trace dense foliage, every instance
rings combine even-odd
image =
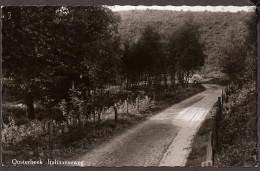
[[[205,57],[206,57],[204,53],[204,47],[205,45],[200,42],[200,34],[198,30],[198,28],[199,28],[197,24],[193,22],[191,17],[188,17],[184,24],[171,35],[169,45],[169,68],[171,68],[173,77],[175,77],[175,72],[179,73],[178,74],[178,78],[181,83],[183,82],[182,78],[185,78],[185,81],[188,82],[190,77],[192,76],[194,72],[199,70],[200,68],[204,66]]]
[[[165,41],[159,31],[152,26],[148,25],[140,32],[140,37],[134,42],[129,41],[124,43],[119,39],[125,39],[117,33],[120,21],[120,17],[107,8],[102,6],[97,7],[93,6],[87,7],[9,7],[3,8],[3,65],[4,79],[9,83],[4,86],[11,86],[16,88],[20,98],[26,106],[26,112],[29,119],[58,118],[51,112],[40,117],[35,114],[35,102],[45,108],[61,108],[61,114],[58,120],[78,120],[79,124],[82,117],[95,120],[97,114],[100,119],[101,112],[115,103],[109,96],[111,87],[118,86],[128,89],[138,85],[145,84],[148,89],[154,91],[154,99],[164,80],[164,88],[168,89],[168,76],[171,75],[171,85],[175,84],[175,72],[178,72],[178,81],[183,86],[184,82],[188,83],[187,79],[191,76],[193,72],[203,66],[205,56],[203,52],[204,45],[200,41],[200,34],[198,30],[198,26],[192,22],[192,15],[188,19],[180,29],[172,32],[172,36],[169,40]],[[177,63],[172,62],[174,58],[177,59]],[[174,72],[169,68],[174,68]]]
[[[256,166],[257,162],[257,117],[256,108],[257,104],[256,102],[257,96],[256,89],[256,85],[251,83],[245,83],[241,88],[234,86],[232,94],[230,94],[227,102],[224,106],[224,110],[220,124],[219,141],[220,150],[216,153],[215,158],[215,166],[248,166],[252,167]]]
[[[248,28],[245,22],[256,23],[251,18],[252,13],[244,12],[240,12],[236,13],[228,12],[220,13],[222,12],[192,12],[176,11],[138,10],[132,11],[120,11],[121,18],[122,22],[119,26],[119,32],[121,36],[123,42],[134,42],[138,40],[141,35],[141,31],[148,25],[154,26],[159,32],[162,36],[162,41],[166,43],[173,32],[181,27],[188,15],[192,16],[193,23],[199,25],[198,31],[200,34],[200,41],[205,45],[204,52],[206,56],[205,60],[205,64],[202,69],[199,73],[205,77],[223,76],[224,75],[221,71],[221,67],[219,64],[219,59],[222,54],[221,50],[223,46],[228,46],[230,38],[231,33],[234,33],[237,41],[243,42]]]
[[[253,13],[252,16],[245,22],[247,27],[245,34],[245,39],[241,42],[236,36],[236,32],[232,32],[232,34],[228,36],[229,40],[226,44],[221,47],[221,56],[219,60],[222,72],[226,74],[226,79],[215,79],[210,83],[220,83],[224,81],[228,84],[229,89],[227,93],[227,98],[224,98],[224,101],[222,113],[217,115],[215,109],[211,112],[215,114],[207,118],[198,132],[192,146],[192,151],[189,157],[187,165],[192,166],[199,166],[205,161],[207,153],[207,141],[209,136],[209,132],[212,131],[214,135],[217,128],[218,132],[218,139],[214,138],[213,142],[218,142],[218,148],[215,148],[213,161],[215,166],[225,167],[232,166],[240,166],[255,167],[257,164],[257,97],[256,83],[257,73],[256,71],[257,67],[256,42],[256,18]]]
[[[231,82],[231,86],[233,86],[233,91],[229,97],[228,102],[225,106],[225,110],[223,113],[223,117],[220,123],[220,150],[216,155],[216,160],[215,158],[216,165],[223,166],[255,166],[257,162],[257,115],[256,111],[257,101],[256,81],[257,77],[257,66],[256,43],[256,17],[253,15],[247,22],[247,30],[244,42],[237,42],[235,36],[231,35],[230,45],[222,48],[223,57],[219,59],[224,73],[228,75]]]
[[[227,46],[223,46],[221,50],[220,65],[222,68],[222,72],[226,73],[229,77],[230,80],[241,86],[245,83],[251,82],[255,82],[256,80],[257,59],[256,52],[256,26],[255,24],[256,18],[254,14],[252,14],[248,21],[245,22],[247,29],[244,41],[239,41],[236,37],[234,32],[229,36],[229,40],[227,44]]]
[[[115,71],[118,58],[118,48],[117,25],[120,19],[112,13],[108,8],[100,7],[60,7],[8,7],[3,9],[3,66],[4,78],[11,80],[20,89],[23,94],[29,118],[34,119],[35,115],[33,104],[38,100],[46,107],[52,107],[56,106],[64,99],[67,103],[71,103],[71,97],[70,90],[74,85],[80,89],[78,93],[86,100],[88,90],[88,96],[94,96],[96,90],[102,88],[115,81]]]

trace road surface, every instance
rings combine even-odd
[[[84,166],[185,166],[189,154],[191,149],[191,143],[194,136],[208,113],[221,94],[221,87],[217,85],[208,85],[203,85],[206,89],[205,91],[189,98],[168,108],[131,129],[103,144],[77,159],[77,160],[84,161]]]

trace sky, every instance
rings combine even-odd
[[[240,11],[251,12],[255,10],[255,7],[253,6],[121,6],[115,5],[117,6],[107,6],[113,11],[118,11],[137,10],[144,10],[148,9],[159,10],[166,10],[179,11],[183,10],[184,11],[203,11],[220,12],[236,12]]]

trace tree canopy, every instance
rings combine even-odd
[[[117,54],[118,50],[118,45],[117,26],[119,21],[119,17],[114,15],[112,11],[105,7],[101,6],[89,6],[87,7],[9,7],[3,8],[3,69],[5,76],[11,79],[24,89],[24,94],[30,94],[26,101],[31,108],[37,93],[39,98],[44,101],[49,105],[55,105],[63,99],[69,99],[69,89],[74,85],[92,88],[96,87],[100,88],[107,83],[114,82],[115,68],[118,58]],[[34,116],[34,111],[27,112],[33,120]]]
[[[35,119],[34,104],[38,101],[43,107],[50,108],[61,107],[66,116],[73,116],[78,117],[79,112],[77,108],[81,109],[85,115],[99,115],[103,108],[111,104],[108,99],[109,91],[110,86],[126,85],[126,89],[134,85],[144,85],[149,89],[155,91],[159,90],[163,82],[166,89],[168,85],[168,76],[171,75],[171,82],[175,84],[176,72],[179,76],[179,81],[183,82],[184,77],[188,78],[196,70],[203,66],[205,56],[203,52],[204,45],[200,41],[200,33],[197,25],[193,22],[191,16],[178,30],[172,30],[172,35],[166,42],[158,29],[151,25],[147,25],[140,33],[140,37],[133,42],[130,41],[122,42],[118,32],[118,27],[121,20],[119,16],[106,7],[102,6],[89,6],[85,7],[3,7],[3,63],[4,77],[12,81],[21,91],[22,96],[27,108],[27,113],[30,119]]]
[[[255,24],[256,16],[252,15],[250,19],[251,20],[246,21],[245,24],[248,29],[247,30],[244,41],[239,41],[236,37],[234,32],[230,35],[229,40],[226,46],[223,46],[221,50],[221,57],[219,60],[219,62],[222,68],[222,71],[227,74],[232,81],[241,83],[251,81],[249,82],[255,81],[256,77],[257,60],[256,53],[256,35],[255,37],[256,31]]]
[[[169,41],[169,58],[168,56],[170,67],[173,71],[176,70],[180,76],[179,78],[182,83],[182,79],[187,78],[196,70],[200,69],[204,64],[205,59],[204,48],[204,44],[200,42],[200,33],[198,30],[198,26],[194,23],[192,22],[192,18],[188,18],[181,27],[174,32],[172,34]]]

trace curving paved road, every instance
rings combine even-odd
[[[190,150],[192,139],[193,138],[205,117],[221,94],[221,86],[204,84],[206,90],[181,102],[170,107],[156,115],[150,118],[146,121],[125,132],[121,135],[114,138],[79,158],[77,160],[84,161],[84,166],[185,166]]]

